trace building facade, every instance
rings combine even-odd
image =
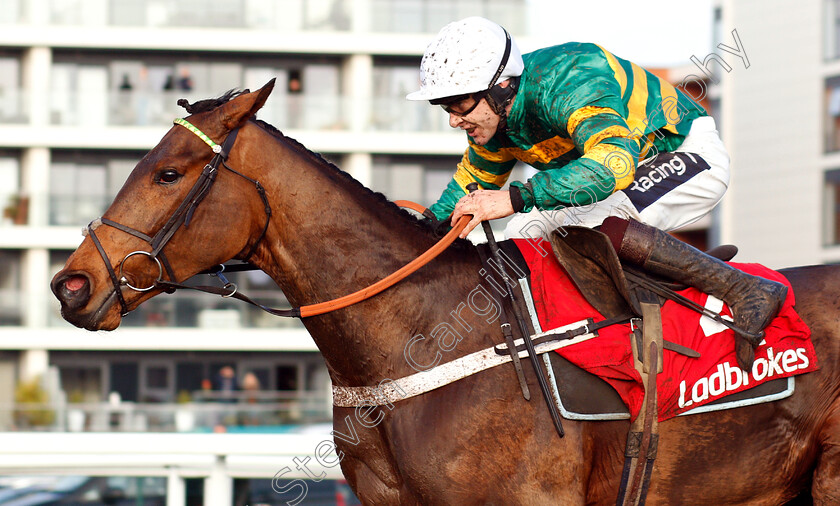
[[[840,258],[838,227],[838,177],[840,166],[837,138],[837,119],[840,113],[840,56],[838,52],[840,4],[833,0],[812,0],[794,4],[782,1],[725,0],[719,3],[720,23],[718,45],[705,59],[705,68],[721,84],[721,130],[732,159],[732,181],[722,207],[720,224],[721,242],[736,243],[740,249],[737,260],[763,263],[773,268],[839,262]]]
[[[192,101],[219,96],[228,89],[257,88],[276,78],[275,91],[258,116],[327,158],[362,182],[394,199],[407,199],[430,205],[445,185],[464,149],[463,135],[451,130],[441,110],[403,99],[418,86],[418,62],[427,43],[444,23],[476,13],[501,22],[528,48],[525,1],[516,0],[3,0],[0,12],[0,307],[0,442],[0,476],[56,474],[66,481],[81,474],[73,490],[91,497],[123,482],[123,492],[163,498],[167,504],[193,503],[201,495],[205,504],[230,504],[247,493],[286,491],[288,501],[295,497],[294,480],[309,477],[291,459],[310,454],[329,436],[331,411],[328,373],[309,335],[298,322],[276,318],[237,302],[194,294],[159,295],[130,314],[115,333],[93,333],[74,328],[62,320],[48,283],[82,239],[81,228],[103,213],[134,166],[185,111],[175,104],[180,97]],[[227,367],[238,382],[255,377],[261,402],[255,423],[247,423],[238,404],[223,404],[218,386]],[[236,284],[267,305],[282,306],[287,302],[271,280],[259,273],[236,274]],[[313,465],[330,480],[341,478],[337,466]]]

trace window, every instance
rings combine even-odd
[[[18,326],[22,324],[22,319],[23,311],[22,307],[21,280],[22,252],[18,250],[6,250],[0,249],[0,326],[5,325]]]
[[[71,403],[87,403],[100,402],[104,397],[102,375],[103,377],[103,370],[102,365],[68,365],[59,367],[61,387],[67,397],[67,401]]]
[[[185,112],[176,102],[183,97],[191,102],[219,96],[231,89],[257,89],[273,78],[278,79],[271,100],[260,112],[260,118],[279,128],[333,129],[342,125],[340,118],[340,63],[337,57],[309,57],[305,61],[294,57],[272,58],[261,56],[236,54],[207,56],[201,55],[163,55],[143,53],[121,53],[119,57],[104,52],[90,53],[58,50],[52,67],[50,112],[52,124],[97,126],[110,125],[126,126],[169,125],[174,117],[184,116]]]
[[[21,0],[4,0],[2,9],[0,9],[0,24],[15,24],[21,22]]]
[[[19,156],[13,152],[0,150],[0,181],[4,181],[0,188],[0,225],[23,224],[27,223],[28,199],[20,191],[20,169]]]
[[[826,80],[824,92],[824,123],[825,151],[830,152],[840,150],[840,76],[836,76]]]
[[[825,59],[830,60],[837,59],[840,55],[840,0],[825,0],[824,33],[824,45]]]
[[[0,52],[0,124],[5,123],[26,123],[26,117],[23,113],[23,108],[21,88],[21,73],[20,56],[12,53],[8,53]]]
[[[374,61],[373,80],[373,92],[372,129],[388,131],[425,131],[446,132],[455,131],[450,127],[448,115],[438,107],[430,106],[427,101],[406,101],[406,95],[419,89],[419,72],[420,58],[375,57]]]
[[[525,0],[372,0],[372,26],[374,31],[410,33],[412,32],[435,33],[447,23],[470,16],[480,16],[495,20],[503,20],[506,29],[515,35],[525,32],[527,6]]]
[[[295,365],[278,365],[276,368],[276,377],[277,379],[276,390],[281,391],[295,391],[299,389],[299,367]]]
[[[403,199],[413,201],[425,206],[430,206],[438,200],[451,179],[461,158],[460,156],[420,156],[376,155],[373,162],[371,189],[384,194],[391,200]],[[519,163],[513,169],[509,181],[524,181],[526,165]]]
[[[67,151],[59,150],[54,153],[50,170],[50,224],[64,226],[83,226],[102,215],[121,187],[136,164],[144,154],[139,152],[115,152],[111,154],[104,152]]]
[[[428,206],[437,201],[454,173],[460,157],[456,156],[448,157],[426,157],[379,155],[374,157],[372,173],[371,189],[383,193],[391,200],[403,199],[413,201]]]
[[[172,366],[172,362],[162,363],[150,363],[143,361],[141,367],[141,377],[140,402],[173,402],[175,397]]]
[[[840,244],[840,168],[825,172],[824,183],[823,201],[824,209],[823,228],[824,244],[829,245],[835,245]]]
[[[38,498],[50,498],[54,504],[165,504],[167,500],[166,477],[118,476],[38,475],[36,476],[21,476],[15,479],[3,479],[3,497],[19,498],[25,501],[27,497]],[[65,468],[79,474],[85,471],[67,466]],[[179,499],[183,502],[183,496]]]

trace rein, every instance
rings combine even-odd
[[[238,292],[237,286],[224,277],[223,271],[250,270],[254,267],[220,265],[204,272],[217,277],[226,284],[222,287],[186,285],[175,281],[174,271],[162,250],[181,226],[188,227],[196,208],[209,192],[215,180],[220,165],[235,174],[253,183],[264,205],[266,220],[262,232],[245,257],[246,262],[254,253],[267,232],[272,214],[265,190],[261,183],[231,168],[226,162],[236,139],[239,128],[232,130],[220,146],[197,128],[180,117],[173,122],[186,128],[211,147],[214,153],[212,160],[206,165],[193,187],[167,222],[153,237],[132,228],[105,218],[94,220],[82,233],[91,237],[105,264],[114,287],[114,292],[121,306],[121,315],[125,316],[130,312],[122,291],[123,286],[138,292],[145,292],[156,288],[171,293],[178,289],[189,289],[238,299],[253,305],[270,314],[285,317],[305,317],[318,315],[344,308],[367,299],[387,289],[416,271],[434,259],[454,241],[470,220],[469,216],[462,217],[452,230],[425,252],[398,270],[374,284],[348,295],[320,303],[295,308],[281,309],[267,307]],[[101,225],[110,226],[148,242],[152,248],[150,252],[139,250],[127,254],[119,265],[119,276],[94,231]],[[158,276],[151,286],[141,288],[132,286],[123,274],[124,263],[131,257],[137,255],[147,256],[158,265]],[[410,201],[394,201],[398,205],[424,214],[424,207]],[[164,269],[170,281],[163,279]]]

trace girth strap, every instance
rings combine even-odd
[[[557,433],[562,438],[565,434],[562,424],[562,418],[554,401],[546,375],[536,355],[534,346],[529,337],[530,333],[527,322],[522,315],[522,310],[515,291],[514,284],[511,280],[502,261],[492,228],[488,221],[481,221],[490,250],[498,266],[504,286],[508,287],[507,294],[508,299],[526,346],[528,358],[536,375],[537,381]],[[466,188],[471,192],[478,189],[478,183],[469,183]]]
[[[517,349],[515,345],[511,327],[506,308],[505,299],[500,305],[500,312],[499,316],[500,326],[505,340],[506,348],[502,353],[497,346],[495,351],[501,355],[506,353],[510,355],[520,386],[523,396],[526,400],[530,400],[530,391],[526,381]],[[489,276],[495,277],[494,273],[494,269],[492,269],[485,249],[479,246],[477,250],[483,266]],[[506,285],[504,288],[511,291],[514,288]],[[523,342],[522,348],[524,351],[525,347]]]
[[[628,433],[624,467],[616,502],[616,506],[644,505],[658,448],[658,416],[657,375],[663,371],[663,339],[660,307],[653,294],[647,294],[647,300],[640,300],[643,317],[642,340],[632,339],[632,345],[635,367],[641,378],[645,391],[644,401],[641,412],[632,423]]]

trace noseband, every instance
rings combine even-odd
[[[146,292],[164,283],[163,277],[164,269],[170,281],[176,281],[174,272],[163,250],[173,236],[181,226],[188,227],[197,207],[210,191],[216,179],[220,165],[229,171],[253,183],[264,205],[266,220],[262,232],[245,257],[245,262],[253,255],[267,231],[271,216],[271,210],[264,187],[257,181],[231,168],[227,163],[228,158],[240,128],[232,129],[221,145],[217,144],[205,134],[184,119],[178,118],[174,123],[185,127],[204,141],[213,151],[214,155],[182,202],[165,224],[153,237],[132,228],[103,217],[92,221],[82,233],[90,237],[100,254],[108,271],[116,295],[121,307],[121,315],[126,316],[129,310],[122,292],[122,285],[138,292]],[[119,276],[115,270],[95,231],[100,225],[107,225],[141,239],[150,244],[151,251],[138,250],[127,254],[119,264]],[[123,273],[125,262],[134,255],[146,256],[158,265],[158,277],[149,287],[136,287],[131,285]]]

